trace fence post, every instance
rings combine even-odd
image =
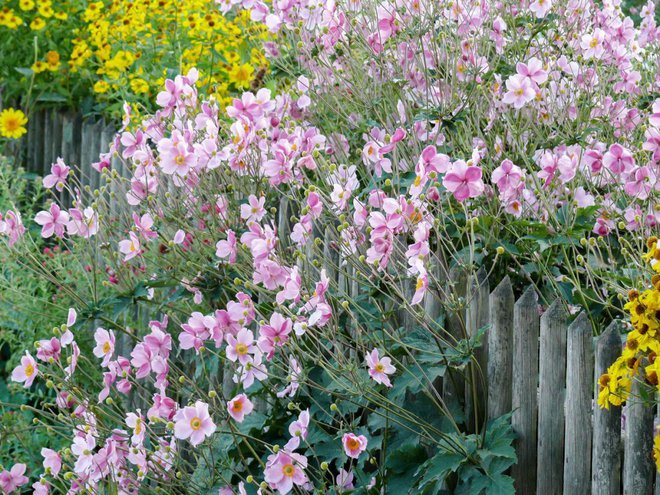
[[[654,416],[652,407],[648,407],[640,397],[641,389],[646,386],[637,380],[633,380],[631,396],[626,406],[626,415],[624,444],[623,495],[651,495],[653,491],[653,485],[655,469],[652,456],[653,442],[653,424]]]
[[[537,432],[538,399],[537,395],[539,362],[539,321],[537,295],[532,285],[524,293],[514,306],[512,382],[512,426],[517,435],[517,439],[515,443],[518,461],[512,468],[512,473],[517,493],[524,494],[536,494]]]
[[[621,488],[621,451],[620,447],[621,437],[621,408],[612,406],[609,410],[603,409],[594,404],[593,421],[592,471],[592,495],[619,495]],[[606,373],[608,368],[617,358],[621,349],[621,340],[619,332],[619,324],[615,319],[597,340],[595,363],[595,383],[602,374]],[[595,388],[594,401],[598,398],[598,387]]]
[[[507,275],[493,291],[490,296],[489,307],[489,319],[491,325],[487,333],[488,343],[488,363],[487,367],[488,385],[488,398],[487,402],[488,410],[488,419],[493,419],[508,413],[512,408],[512,373],[513,321],[514,295],[509,277]]]
[[[49,143],[50,149],[50,159],[43,164],[42,171],[42,175],[49,173],[50,165],[56,161],[58,157],[60,157],[62,153],[62,135],[63,131],[62,127],[63,123],[63,118],[62,113],[58,110],[55,109],[51,111],[51,142]]]
[[[488,342],[488,336],[486,332],[481,341],[482,345],[475,350],[473,359],[468,368],[468,382],[466,386],[466,411],[468,419],[468,426],[475,431],[480,431],[481,425],[485,423],[485,419],[487,407],[487,396],[488,385],[487,378]],[[475,336],[479,330],[489,325],[489,297],[490,291],[487,272],[483,266],[471,277],[470,298],[467,310],[467,333],[469,337]]]
[[[67,112],[62,119],[62,129],[61,156],[66,165],[76,169],[80,161],[81,121],[79,116],[71,112]],[[65,188],[61,196],[63,205],[67,206],[71,206],[71,196]]]
[[[567,337],[566,316],[561,301],[556,299],[541,318],[540,335],[538,438],[537,491],[541,494],[551,495],[555,494],[560,495],[563,488],[564,428],[564,405],[566,377],[566,341]]]
[[[590,492],[591,472],[591,457],[594,374],[594,359],[591,324],[585,312],[581,312],[575,321],[568,328],[567,346],[566,389],[565,415],[566,419],[564,465],[564,495],[582,495]]]

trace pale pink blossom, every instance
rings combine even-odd
[[[344,451],[348,457],[352,458],[357,459],[361,453],[365,451],[367,447],[367,438],[363,435],[356,435],[353,433],[347,433],[343,435],[342,440]]]
[[[369,374],[373,380],[388,387],[392,386],[388,376],[396,372],[395,366],[391,364],[391,359],[387,357],[380,358],[378,349],[374,349],[368,354],[367,354],[365,359],[368,367]]]
[[[128,261],[133,258],[141,254],[141,248],[139,239],[137,235],[132,231],[129,234],[129,239],[126,239],[119,241],[118,245],[120,253],[124,254],[124,261]]]
[[[484,193],[485,186],[482,180],[482,171],[480,167],[476,166],[468,166],[463,160],[458,160],[452,164],[449,170],[443,180],[443,186],[452,193],[455,199],[460,202],[470,198],[477,197]]]
[[[101,365],[105,368],[110,361],[114,352],[115,346],[115,336],[112,330],[109,331],[100,327],[95,330],[94,338],[96,343],[96,345],[93,350],[94,355],[99,358],[103,358]]]
[[[206,403],[198,401],[192,406],[188,406],[181,409],[176,413],[173,419],[175,421],[174,430],[175,437],[182,440],[189,439],[190,443],[195,446],[203,442],[205,438],[210,436],[215,432],[216,427],[208,411],[209,407]]]
[[[278,453],[269,455],[264,473],[264,479],[272,490],[276,490],[283,495],[287,494],[296,486],[302,487],[308,483],[308,479],[304,472],[307,467],[307,459],[301,455],[280,450]]]
[[[62,191],[69,175],[71,169],[64,162],[62,158],[58,158],[56,162],[51,165],[50,173],[43,178],[43,186],[48,189],[55,187],[57,191]]]
[[[69,216],[67,212],[60,209],[60,208],[56,203],[52,203],[48,211],[41,211],[35,215],[35,222],[42,226],[41,237],[48,238],[54,234],[58,237],[62,238],[64,235],[65,228],[69,221]]]
[[[24,474],[26,470],[26,465],[22,463],[18,463],[13,465],[9,471],[3,470],[0,474],[0,488],[4,494],[10,494],[29,482],[28,478]]]
[[[252,412],[254,408],[253,404],[245,394],[239,394],[227,403],[227,409],[230,416],[236,421],[240,423],[244,420],[246,416]]]
[[[29,388],[32,384],[37,376],[38,372],[38,364],[26,350],[25,356],[22,357],[20,363],[12,372],[11,378],[14,382],[24,383],[24,388]]]

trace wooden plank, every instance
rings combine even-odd
[[[488,331],[488,363],[487,367],[488,379],[488,419],[493,419],[508,413],[512,410],[512,380],[513,352],[514,296],[510,280],[507,275],[490,295],[489,308],[489,315],[490,327]]]
[[[43,160],[45,137],[44,127],[45,115],[44,111],[41,110],[36,112],[34,118],[34,132],[33,136],[35,141],[34,152],[34,160],[28,164],[28,171],[35,173],[39,170],[43,170]]]
[[[524,494],[536,494],[536,489],[538,396],[537,396],[539,361],[539,321],[537,295],[532,285],[524,293],[514,306],[513,349],[512,378],[512,426],[517,435],[517,439],[515,443],[518,461],[512,468],[512,473],[517,493]]]
[[[89,118],[82,121],[81,136],[81,153],[78,173],[80,184],[82,189],[81,194],[83,198],[83,203],[87,204],[89,196],[90,195],[84,191],[90,185],[91,175],[90,173],[92,160],[94,155],[94,123]]]
[[[608,410],[595,405],[593,413],[592,477],[592,495],[617,495],[621,493],[621,407],[612,407]],[[621,352],[620,321],[613,321],[597,340],[595,359],[595,383],[616,359]],[[598,396],[598,387],[595,388],[594,403],[596,403]]]
[[[39,175],[42,175],[44,169],[49,169],[54,160],[52,158],[52,148],[54,136],[53,135],[53,119],[51,110],[44,111],[43,124],[43,145],[41,149],[41,158],[36,169],[33,171]]]
[[[561,495],[563,487],[564,431],[564,405],[566,377],[566,341],[567,337],[566,316],[561,301],[557,298],[541,318],[539,350],[540,355],[539,364],[539,394],[537,492],[549,495]]]
[[[563,494],[568,495],[581,495],[589,493],[591,484],[591,466],[592,420],[594,378],[594,357],[591,325],[586,313],[582,312],[569,327],[567,339],[566,393],[565,414],[566,418],[565,439],[564,470],[564,481]]]
[[[642,388],[647,386],[634,379],[631,392],[631,396],[626,406],[626,413],[624,449],[623,484],[623,495],[651,495],[653,491],[653,485],[655,470],[652,454],[654,429],[653,425],[654,417],[653,408],[648,406],[640,397]]]
[[[63,118],[61,112],[57,110],[53,110],[51,113],[51,131],[50,154],[50,160],[44,164],[42,171],[43,175],[49,174],[51,165],[62,155],[62,130]]]
[[[486,333],[482,338],[481,346],[474,350],[474,358],[467,369],[468,382],[466,384],[466,396],[465,400],[469,427],[470,431],[480,431],[485,421],[487,406],[487,393],[488,387],[487,380],[488,338]],[[472,278],[470,286],[471,295],[466,312],[467,318],[467,332],[469,337],[474,337],[482,329],[489,325],[489,301],[490,289],[486,269],[482,266]]]

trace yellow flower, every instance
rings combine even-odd
[[[20,110],[16,110],[12,108],[4,109],[0,114],[0,135],[6,138],[13,139],[18,139],[27,132],[26,128],[24,127],[27,123],[27,119],[24,113]]]
[[[58,52],[52,50],[46,53],[46,62],[48,66],[48,70],[52,71],[56,71],[59,67],[60,63],[60,56]]]
[[[54,11],[50,5],[44,4],[40,4],[38,11],[40,15],[46,18],[50,18],[54,15]]]
[[[36,17],[30,24],[30,28],[35,31],[37,31],[42,29],[46,26],[46,22],[40,17]]]
[[[246,64],[232,66],[228,73],[229,77],[229,81],[234,84],[237,88],[248,88],[252,80],[252,74],[254,73],[254,69],[251,65],[246,63]]]
[[[660,432],[658,432],[654,438],[653,455],[655,462],[657,470],[660,472]]]
[[[68,18],[68,14],[65,12],[56,12],[54,15],[55,18],[59,20],[67,20]]]
[[[105,93],[110,89],[109,85],[106,81],[102,80],[100,80],[95,83],[93,88],[95,92],[100,94]]]
[[[31,67],[32,71],[36,74],[43,72],[47,69],[47,64],[42,61],[36,61]]]
[[[35,2],[32,0],[20,0],[19,3],[19,8],[24,11],[29,11],[35,8]]]
[[[144,79],[140,78],[135,78],[130,81],[130,85],[131,89],[134,93],[139,94],[147,93],[149,90],[149,85]]]

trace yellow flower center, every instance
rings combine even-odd
[[[110,342],[107,341],[103,344],[102,349],[103,353],[107,354],[108,353],[110,352],[111,348]]]
[[[242,355],[246,355],[248,352],[248,347],[246,344],[242,343],[238,343],[236,346],[236,350],[237,354]]]
[[[180,166],[184,164],[185,159],[183,155],[177,155],[175,159],[175,163]]]
[[[290,477],[291,477],[295,474],[295,468],[292,464],[288,463],[290,464],[285,464],[282,468],[282,472],[285,476]]]
[[[202,422],[200,418],[196,417],[195,417],[190,421],[190,425],[192,429],[196,431],[200,429],[201,427]]]
[[[355,438],[351,438],[347,441],[347,445],[350,450],[355,450],[359,448],[359,443],[357,439]]]
[[[34,367],[30,362],[25,368],[25,374],[27,377],[31,377],[34,373],[35,371]]]

